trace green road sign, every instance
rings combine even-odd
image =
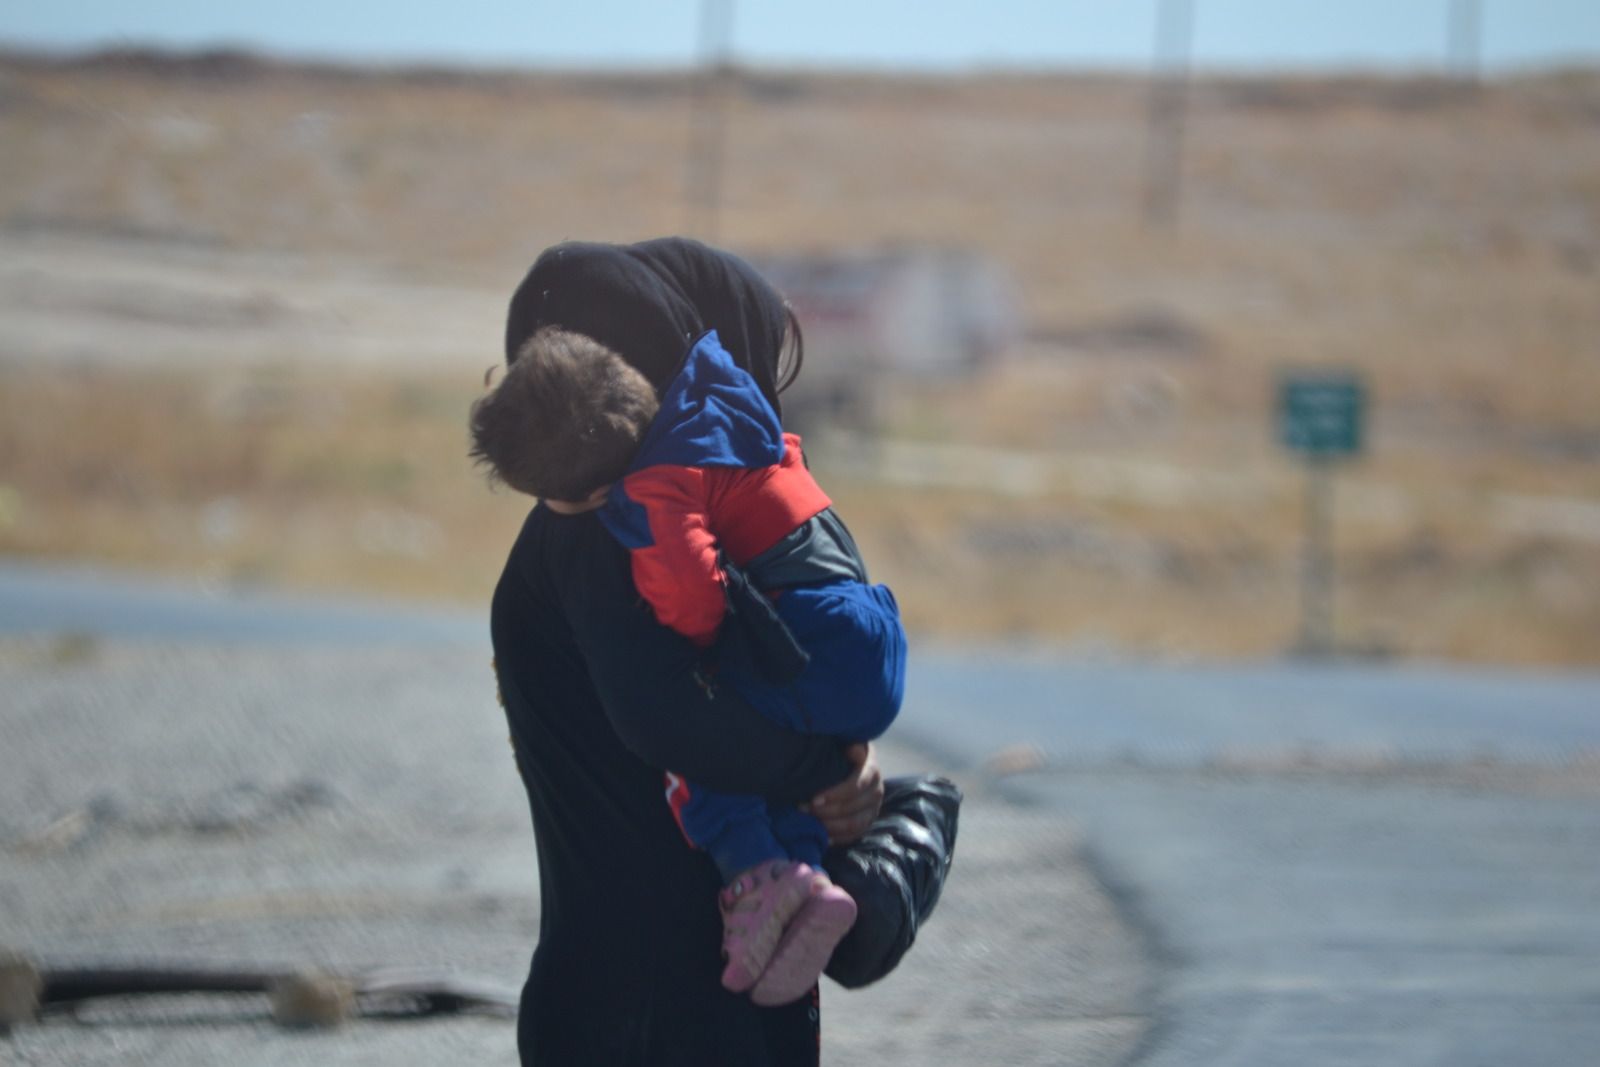
[[[1340,457],[1358,454],[1363,448],[1366,392],[1364,384],[1355,373],[1343,371],[1291,372],[1281,379],[1278,397],[1278,417],[1279,439],[1288,449],[1314,457]]]

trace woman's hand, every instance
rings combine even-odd
[[[844,752],[854,771],[842,781],[820,794],[801,808],[815,816],[823,823],[832,844],[843,845],[856,841],[864,834],[878,814],[884,795],[884,783],[874,747],[870,744],[852,744]]]

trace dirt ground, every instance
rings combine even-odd
[[[823,482],[919,630],[958,638],[1039,639],[1167,657],[1274,656],[1297,641],[1305,473],[1274,441],[1274,387],[1283,368],[1335,364],[1364,374],[1372,400],[1367,454],[1339,472],[1334,498],[1336,645],[1349,654],[1550,666],[1600,663],[1600,442],[1590,400],[1600,389],[1598,76],[1582,71],[1529,74],[1470,87],[1420,77],[1206,78],[1193,86],[1177,226],[1150,225],[1142,214],[1149,97],[1138,79],[1055,74],[920,78],[739,71],[725,86],[724,200],[709,233],[686,192],[695,85],[675,77],[345,70],[221,56],[120,55],[80,61],[0,56],[0,553],[116,563],[219,581],[481,599],[523,504],[490,496],[464,458],[464,411],[499,352],[504,298],[538,250],[565,237],[629,240],[691,229],[745,252],[904,246],[958,247],[995,262],[1017,283],[1021,342],[980,374],[953,381],[895,381],[866,437],[807,428]]]
[[[475,649],[398,647],[308,648],[126,642],[76,644],[13,639],[0,645],[7,697],[0,767],[0,942],[47,965],[181,963],[290,969],[388,966],[446,970],[516,990],[535,940],[538,906],[533,841],[486,661]],[[898,972],[866,992],[824,991],[824,1062],[1090,1064],[1117,1063],[1143,1033],[1150,972],[1141,947],[1090,874],[1073,827],[1056,816],[1015,809],[972,782],[962,822],[957,864],[939,910]],[[102,1003],[0,1037],[0,1061],[28,1065],[487,1063],[514,1063],[514,1026],[507,1020],[465,1017],[413,1022],[358,1021],[328,1032],[285,1032],[270,1022],[264,998],[224,997]],[[890,772],[928,768],[923,756],[889,745],[884,760]]]

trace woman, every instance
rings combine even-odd
[[[693,643],[656,623],[632,586],[628,556],[591,512],[540,505],[529,514],[495,593],[491,618],[497,674],[536,831],[542,892],[540,938],[523,996],[518,1043],[524,1063],[631,1065],[695,1064],[814,1065],[820,1052],[817,995],[780,1008],[761,1009],[722,988],[716,867],[685,844],[662,797],[661,767],[730,792],[763,794],[775,803],[812,805],[836,843],[853,840],[869,827],[884,792],[881,777],[868,749],[847,752],[825,737],[795,735],[770,722],[697,674],[701,656]],[[672,377],[693,339],[714,328],[776,409],[789,313],[776,293],[743,261],[691,241],[669,239],[628,246],[573,244],[551,249],[536,262],[512,299],[506,333],[507,360],[542,326],[557,326],[589,336],[628,358],[659,389]],[[937,896],[948,848],[933,863],[907,859],[877,840],[839,857],[837,874],[864,903],[856,951],[887,960],[853,974],[859,983],[891,967]]]

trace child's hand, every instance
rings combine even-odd
[[[802,808],[815,816],[823,823],[832,844],[841,845],[856,841],[864,834],[878,814],[884,794],[884,783],[874,747],[869,744],[853,744],[845,750],[846,757],[854,767],[853,773],[841,782],[820,794]]]

